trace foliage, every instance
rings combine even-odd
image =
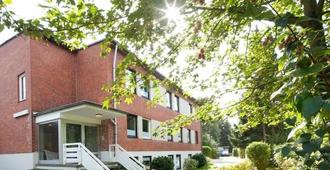
[[[91,37],[102,34],[105,38],[101,45],[101,56],[107,56],[111,50],[111,44],[114,39],[120,41],[120,48],[132,50],[117,69],[119,74],[129,67],[144,67],[148,64],[148,72],[145,77],[153,80],[152,75],[157,68],[164,67],[170,67],[170,81],[155,82],[169,86],[178,91],[181,86],[203,92],[211,90],[210,99],[199,107],[196,114],[189,116],[180,116],[166,125],[175,130],[196,120],[203,120],[208,121],[232,115],[238,115],[247,119],[245,129],[256,127],[261,124],[275,125],[284,121],[288,127],[293,129],[287,144],[282,150],[283,155],[290,153],[294,154],[304,160],[305,165],[312,168],[325,169],[330,166],[329,150],[330,104],[330,94],[329,35],[328,28],[330,24],[329,14],[330,2],[323,0],[275,0],[271,1],[263,0],[232,0],[228,1],[220,0],[207,1],[201,0],[173,1],[168,2],[180,7],[182,18],[187,26],[183,26],[169,18],[161,19],[165,14],[161,9],[167,8],[165,0],[142,0],[138,1],[126,0],[112,0],[109,8],[102,8],[96,5],[92,1],[76,0],[49,0],[49,5],[45,5],[49,11],[41,19],[22,20],[6,7],[12,0],[2,0],[0,4],[0,31],[6,28],[12,28],[34,37],[51,39],[60,44],[68,46],[72,49],[86,47],[81,43],[87,37]],[[115,76],[119,78],[113,84],[105,85],[103,89],[108,95],[103,102],[105,109],[109,107],[111,101],[124,102],[131,103],[134,97],[130,91],[123,88],[125,76]],[[240,100],[227,104],[222,108],[224,96],[235,93],[239,94]],[[135,59],[137,53],[144,57],[142,63]],[[209,75],[200,70],[207,68],[211,70]],[[224,82],[228,83],[222,87],[218,85]],[[179,62],[179,58],[184,60],[186,64]],[[183,50],[183,58],[178,54]]]
[[[271,150],[269,145],[265,143],[261,142],[254,142],[250,144],[249,144],[246,149],[246,153],[249,160],[256,166],[258,170],[266,170],[267,166],[268,167],[271,154]]]
[[[211,156],[212,148],[209,146],[202,146],[202,153],[207,156],[210,157],[211,157],[210,154]]]
[[[205,146],[210,146],[212,148],[218,147],[217,143],[212,136],[206,133],[207,134],[203,134],[202,137],[202,145]]]
[[[190,158],[196,160],[198,163],[197,167],[199,168],[207,164],[207,160],[205,156],[201,153],[197,154],[195,154]]]
[[[197,169],[198,162],[194,159],[185,159],[183,166],[183,170],[193,170]]]
[[[241,158],[245,158],[245,149],[244,148],[240,148],[238,149],[239,153],[239,157]]]
[[[219,169],[220,170],[250,170],[254,169],[254,168],[251,162],[249,161],[245,161],[241,162],[237,164],[229,166],[226,166]]]
[[[232,152],[232,156],[237,157],[239,157],[239,148],[233,148]]]
[[[303,165],[303,162],[300,161],[295,159],[296,158],[284,158],[280,153],[276,153],[278,154],[275,154],[275,160],[277,165],[279,169],[280,170],[295,170],[302,169]]]
[[[161,157],[157,157],[152,160],[151,165],[151,169],[160,170],[173,170],[174,166],[173,160],[170,158],[166,156],[159,156]]]
[[[210,122],[206,122],[202,124],[202,127],[203,135],[209,134],[215,141],[217,144],[217,146],[231,146],[231,145],[229,141],[229,135],[231,132],[231,126],[227,120],[218,120],[220,121]]]

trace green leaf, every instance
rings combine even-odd
[[[329,162],[326,162],[324,161],[320,163],[318,167],[319,170],[329,170],[330,164]]]
[[[313,97],[309,97],[305,99],[302,103],[302,105],[301,112],[305,119],[309,120],[319,112],[321,108],[323,103],[322,102],[322,98],[319,96],[315,96]]]
[[[317,142],[312,141],[310,142],[303,143],[302,148],[303,148],[303,152],[307,153],[311,153],[319,149],[319,146]]]
[[[295,117],[291,118],[287,118],[285,121],[288,125],[293,126],[295,125],[297,118]]]
[[[299,68],[291,72],[291,75],[295,77],[298,77],[305,76],[320,72],[323,68],[323,65],[319,63],[317,64],[315,64],[309,67],[301,68]]]
[[[315,55],[316,57],[330,54],[330,49],[326,48],[326,49],[318,47],[319,48],[315,48],[310,51],[314,57]]]
[[[0,24],[0,31],[1,33],[4,29],[6,27],[2,24]]]
[[[330,112],[330,100],[325,100],[323,104],[322,109],[326,111],[326,112]]]
[[[291,149],[289,146],[286,146],[282,148],[281,151],[282,156],[286,157],[287,156],[289,155],[292,150]]]
[[[326,132],[326,131],[322,129],[319,129],[315,131],[316,135],[320,137],[323,137]]]
[[[311,137],[311,134],[307,133],[302,133],[304,134],[301,134],[299,139],[298,142],[301,143],[306,143],[306,142],[310,141]]]

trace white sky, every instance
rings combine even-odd
[[[45,0],[13,0],[13,2],[8,8],[12,10],[16,13],[16,17],[25,19],[29,19],[41,17],[45,12],[45,9],[42,8],[38,6],[41,3],[45,2]],[[16,33],[11,30],[5,30],[0,33],[0,44],[1,44],[10,38],[13,37]],[[198,91],[191,91],[194,97],[204,97],[210,94],[212,94],[212,90],[207,90],[202,92]],[[110,5],[109,1],[105,0],[95,0],[95,3],[99,6],[103,8],[105,8],[109,6]],[[239,98],[239,96],[234,94],[226,94],[222,100],[226,103],[226,101],[230,101]],[[209,74],[211,71],[210,67],[203,67],[205,68],[201,68],[201,72],[206,73],[204,74]],[[166,69],[162,69],[161,71],[165,76],[168,75],[168,71]],[[237,123],[237,118],[233,118],[235,119],[230,119],[228,120],[232,123]],[[183,57],[177,56],[184,59],[178,62],[181,62],[178,64],[185,64],[184,57]],[[224,53],[224,51],[221,52]],[[92,41],[94,40],[89,40]]]

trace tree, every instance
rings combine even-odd
[[[13,13],[6,8],[10,0],[2,0],[0,4],[0,30],[6,27],[14,29],[39,38],[47,38],[70,47],[71,49],[83,47],[82,40],[88,36],[92,36],[96,34],[105,34],[105,39],[102,44],[102,56],[106,56],[109,51],[112,40],[116,39],[121,43],[121,47],[132,51],[118,69],[118,77],[124,77],[123,71],[128,67],[149,65],[149,73],[145,77],[157,83],[162,83],[175,88],[184,85],[188,88],[202,91],[207,88],[213,90],[210,100],[199,107],[196,114],[192,116],[180,116],[168,124],[176,129],[197,119],[207,121],[219,118],[224,114],[238,114],[247,118],[249,127],[255,127],[261,124],[276,124],[283,121],[290,127],[296,127],[289,136],[289,140],[294,142],[282,149],[283,155],[288,155],[291,151],[301,156],[307,166],[326,169],[330,164],[328,145],[330,136],[330,105],[329,98],[330,84],[329,80],[330,74],[330,50],[328,46],[329,34],[327,30],[330,20],[329,1],[321,0],[238,0],[234,1],[214,0],[207,3],[203,0],[172,1],[158,0],[153,1],[145,0],[138,1],[128,0],[111,0],[112,5],[106,9],[102,9],[92,3],[81,0],[58,0],[48,5],[49,11],[44,18],[26,21],[12,17]],[[130,92],[123,90],[124,84],[119,78],[115,83],[104,87],[105,91],[109,93],[109,97],[105,99],[104,106],[108,107],[111,99],[123,99]],[[160,82],[152,78],[152,73],[161,66],[167,66],[171,68],[170,81]],[[242,95],[241,100],[221,108],[222,97],[229,92],[237,92]],[[174,65],[178,60],[177,56],[181,51],[185,51],[184,56],[187,64],[182,69],[182,64]],[[198,71],[203,67],[214,68],[209,75]],[[181,18],[176,18],[163,11],[167,8],[176,14],[181,14]],[[182,19],[186,23],[181,30],[176,27]],[[146,57],[141,60],[137,60],[134,54],[142,54]],[[219,82],[229,82],[228,86],[218,86]],[[226,55],[219,53],[226,47]],[[172,4],[179,7],[179,11],[174,9]],[[181,125],[172,125],[173,121]],[[245,46],[245,50],[241,50],[241,46]]]
[[[231,126],[227,120],[218,120],[220,121],[210,122],[206,122],[202,124],[202,127],[203,135],[210,135],[213,140],[215,140],[218,146],[231,146],[229,141],[229,137],[231,130]]]

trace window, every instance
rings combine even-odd
[[[191,158],[192,156],[192,154],[188,154],[188,158]]]
[[[176,155],[176,168],[177,170],[181,170],[181,155]]]
[[[180,132],[178,134],[179,142],[183,142],[183,138],[182,140],[183,137],[182,136],[183,131],[182,130],[184,129],[180,128]]]
[[[149,99],[150,99],[150,86],[149,81],[145,80],[142,80],[141,76],[138,76],[137,79],[137,84],[139,84],[139,90],[141,94],[141,96],[146,98]]]
[[[175,95],[174,101],[173,102],[173,106],[172,106],[174,111],[180,112],[179,111],[179,97]]]
[[[174,162],[172,163],[176,163],[174,161],[174,155],[168,155],[168,157]]]
[[[172,134],[168,134],[167,137],[168,142],[169,141],[173,141],[173,135]]]
[[[193,107],[191,103],[189,103],[190,114],[191,113],[193,113]]]
[[[188,129],[188,143],[191,143],[191,131],[192,130]]]
[[[136,81],[135,83],[136,79],[135,72],[136,71],[129,69],[127,70],[126,71],[126,85],[125,83],[126,88],[130,90],[132,93],[136,93],[136,89],[135,87]]]
[[[127,115],[127,136],[131,138],[136,138],[137,136],[137,117],[132,115]]]
[[[19,86],[19,101],[27,100],[26,99],[26,78],[25,73],[23,73],[18,76]]]
[[[198,144],[198,133],[199,132],[195,131],[195,141],[196,139],[195,143]]]
[[[142,119],[142,123],[143,137],[144,138],[150,139],[150,120],[144,119]]]
[[[150,170],[151,168],[150,169],[151,161],[151,156],[143,156],[143,163],[145,166],[146,170]]]
[[[171,108],[172,108],[172,96],[171,92],[167,91],[166,92],[165,97],[166,103],[166,107]]]

